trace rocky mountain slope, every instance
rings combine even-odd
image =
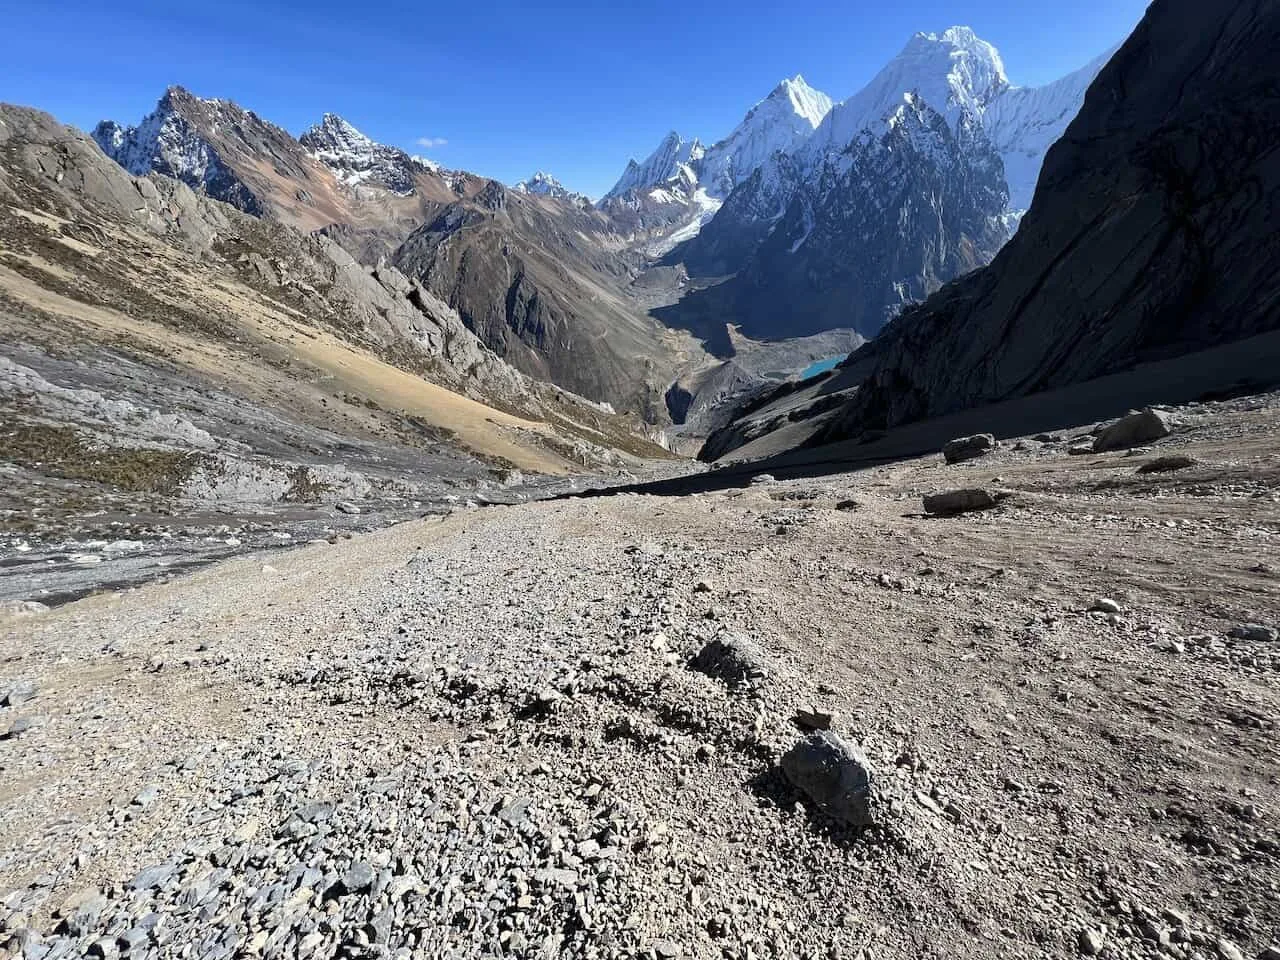
[[[530,376],[551,381],[614,408],[639,413],[654,423],[667,420],[664,392],[682,368],[705,360],[701,346],[690,336],[668,329],[645,312],[628,289],[640,266],[606,216],[592,207],[509,189],[492,180],[475,198],[450,204],[412,234],[394,254],[395,265],[454,307],[485,344]]]
[[[228,201],[247,212],[308,231],[320,230],[362,262],[394,261],[405,274],[460,313],[465,323],[491,350],[530,375],[661,423],[667,418],[662,396],[684,366],[704,362],[702,350],[687,334],[673,333],[649,316],[628,290],[641,265],[629,248],[635,227],[616,224],[546,174],[509,189],[498,182],[447,170],[370,139],[332,113],[297,139],[229,101],[200,99],[179,88],[170,89],[151,116],[129,130],[104,122],[93,135],[110,156],[135,175],[153,171],[176,177],[204,195]]]
[[[51,593],[75,592],[88,582],[158,575],[154,545],[164,543],[174,567],[292,537],[332,536],[336,524],[378,525],[456,500],[499,495],[528,476],[631,469],[665,451],[644,439],[643,424],[516,371],[483,345],[446,303],[386,262],[363,267],[332,240],[248,215],[156,173],[133,178],[101,152],[93,140],[37,111],[3,105],[0,114],[0,445],[5,483],[0,499],[0,543],[11,560],[39,568]]]
[[[1016,236],[989,267],[946,288],[922,306],[908,311],[869,348],[869,374],[846,411],[822,434],[828,440],[1066,385],[1280,328],[1280,248],[1268,213],[1280,203],[1280,169],[1273,146],[1280,137],[1280,66],[1273,54],[1280,37],[1280,6],[1259,0],[1212,8],[1182,0],[1156,0],[1133,35],[1101,72],[1066,135],[1049,151],[1031,209]]]
[[[909,95],[876,132],[865,131],[842,151],[826,159],[820,171],[786,201],[785,208],[730,280],[689,295],[661,315],[673,325],[703,330],[725,316],[733,317],[747,336],[770,338],[808,335],[837,328],[852,328],[864,336],[874,336],[902,305],[922,299],[948,279],[985,264],[1008,238],[1003,216],[1007,201],[1002,164],[973,116],[962,114],[954,128],[920,97]],[[727,248],[712,224],[699,256],[741,254],[742,246]],[[735,192],[725,209],[734,214],[747,208],[751,200]],[[781,179],[791,172],[784,161],[769,167]],[[747,222],[730,234],[752,236]],[[753,188],[763,181],[759,174],[747,184]]]

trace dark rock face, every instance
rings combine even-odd
[[[786,212],[792,198],[803,183],[804,172],[795,158],[778,153],[757,169],[729,195],[720,209],[695,237],[675,248],[664,260],[668,263],[683,263],[692,275],[711,277],[735,273],[745,267],[768,236],[774,225]]]
[[[699,267],[721,270],[737,268],[748,246],[752,249],[734,278],[658,313],[671,325],[702,331],[718,317],[732,316],[746,335],[767,339],[809,335],[825,330],[850,327],[867,336],[875,335],[901,307],[924,298],[947,280],[987,263],[1009,236],[1002,216],[1008,200],[1002,162],[975,120],[964,116],[954,132],[943,117],[918,97],[909,96],[889,119],[882,134],[863,133],[797,188],[787,191],[787,165],[768,164],[735,190],[705,236],[672,256],[692,256]],[[787,192],[786,210],[765,229],[750,224]]]
[[[1209,5],[1186,0],[1156,0],[1135,32],[1093,83],[1079,115],[1047,156],[1033,203],[1018,232],[989,267],[949,286],[919,307],[907,310],[880,338],[870,375],[847,409],[815,439],[821,442],[1083,381],[1280,327],[1280,234],[1274,227],[1280,201],[1280,38],[1280,5],[1271,0]]]

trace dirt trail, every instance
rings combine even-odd
[[[1006,444],[987,458],[947,467],[938,456],[853,473],[673,497],[630,494],[476,510],[271,557],[234,561],[169,584],[84,601],[3,627],[1,683],[32,679],[36,694],[2,720],[38,715],[44,724],[1,743],[0,922],[72,954],[105,935],[138,939],[140,954],[298,956],[893,957],[1012,956],[1239,957],[1280,946],[1280,682],[1280,643],[1227,639],[1237,623],[1280,624],[1278,398],[1268,397],[1179,410],[1179,429],[1149,453],[1067,456],[1065,442]],[[877,772],[879,828],[860,836],[827,820],[777,773],[777,759],[800,735],[791,717],[812,704],[832,713],[838,733],[862,743]],[[765,651],[770,676],[738,693],[686,666],[703,642],[727,629],[749,634]],[[977,484],[1015,491],[998,509],[945,520],[919,515],[921,493]],[[1177,473],[1137,475],[1139,465],[1172,449],[1201,461]],[[1116,600],[1119,616],[1089,611],[1099,598]],[[101,896],[86,914],[69,895]]]

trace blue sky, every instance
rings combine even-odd
[[[780,79],[798,73],[839,101],[854,92],[915,33],[964,23],[999,48],[1013,83],[1040,84],[1077,68],[1128,34],[1144,12],[1147,0],[1087,0],[1043,6],[1020,0],[889,0],[795,4],[746,0],[716,5],[699,0],[598,3],[424,2],[332,0],[193,3],[98,0],[0,0],[0,100],[38,106],[86,130],[104,116],[131,124],[148,112],[168,84],[179,83],[199,95],[230,98],[297,134],[327,111],[338,112],[372,137],[509,183],[542,168],[593,197],[609,189],[630,156],[644,157],[670,128],[711,141],[727,133]]]

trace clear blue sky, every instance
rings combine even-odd
[[[572,187],[596,196],[609,189],[630,156],[644,157],[670,128],[709,141],[722,136],[782,78],[798,73],[839,101],[853,93],[916,32],[968,24],[1000,50],[1013,83],[1038,85],[1078,67],[1127,35],[1145,10],[1147,0],[1090,0],[1044,5],[1018,0],[887,0],[788,4],[762,0],[710,3],[705,0],[520,4],[509,0],[426,2],[334,0],[222,0],[196,3],[149,0],[0,0],[0,100],[38,106],[85,130],[106,116],[130,124],[149,112],[167,85],[178,83],[203,96],[229,98],[298,134],[327,111],[338,112],[373,138],[508,182],[545,168]],[[424,149],[417,140],[446,141]]]

